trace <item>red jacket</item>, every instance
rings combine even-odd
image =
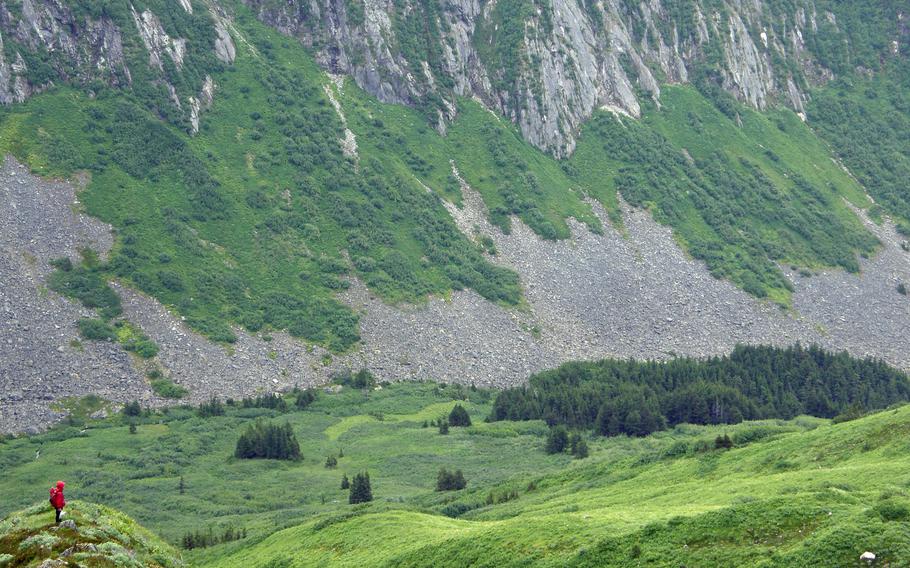
[[[63,481],[59,481],[56,486],[50,489],[50,502],[53,507],[57,509],[61,509],[65,507],[66,503],[63,491],[65,485]]]

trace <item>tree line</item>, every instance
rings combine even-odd
[[[744,420],[771,418],[789,419],[801,414],[832,418],[852,407],[874,410],[910,399],[910,380],[906,374],[872,358],[857,359],[844,352],[832,353],[815,346],[806,347],[798,344],[785,348],[762,346],[737,346],[729,356],[705,359],[679,358],[664,362],[608,359],[596,362],[572,362],[530,377],[530,385],[504,390],[496,397],[489,421],[545,419],[550,425],[562,425],[572,429],[593,429],[597,434],[642,436],[681,423],[708,424],[737,423]]]

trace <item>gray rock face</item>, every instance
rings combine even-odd
[[[74,15],[73,10],[62,0],[23,0],[15,15],[4,0],[0,0],[0,105],[21,102],[55,82],[69,82],[81,85],[101,81],[118,88],[131,88],[132,75],[124,54],[124,37],[136,35],[148,54],[147,64],[155,71],[152,81],[164,85],[170,93],[171,104],[188,119],[194,133],[198,130],[200,113],[210,106],[215,87],[208,75],[196,92],[180,95],[165,70],[171,64],[179,73],[190,50],[210,49],[218,59],[227,64],[232,63],[236,55],[231,20],[216,2],[207,3],[215,37],[212,45],[191,46],[186,39],[169,35],[156,14],[149,10],[138,11],[130,6],[132,24],[123,29],[109,17],[94,18]],[[44,85],[30,70],[23,55],[26,51],[50,53],[49,62],[57,76]],[[180,0],[179,7],[192,14],[192,5],[189,0]]]
[[[15,17],[4,2],[0,2],[0,33],[14,40],[24,48],[32,50],[42,49],[61,56],[58,60],[57,69],[61,81],[74,80],[81,83],[93,79],[105,80],[114,85],[121,86],[129,83],[130,77],[124,58],[121,31],[110,19],[77,21],[68,5],[60,0],[22,0],[21,5],[21,17]],[[28,68],[19,50],[12,61],[6,62],[0,48],[0,103],[5,104],[22,101],[35,92],[42,90],[46,85],[29,83]]]
[[[122,299],[126,318],[143,329],[161,348],[155,361],[173,381],[190,389],[189,402],[197,403],[214,396],[235,398],[321,384],[338,370],[368,368],[386,380],[427,379],[500,387],[520,384],[532,373],[571,360],[610,357],[666,358],[676,355],[708,356],[727,353],[737,343],[790,344],[797,341],[879,357],[903,369],[910,369],[906,338],[910,332],[910,301],[896,291],[897,281],[910,282],[910,259],[892,225],[869,225],[885,245],[879,256],[863,262],[860,276],[832,270],[807,279],[793,276],[795,309],[791,314],[749,296],[728,282],[714,279],[702,264],[687,257],[677,246],[669,229],[656,223],[647,212],[623,206],[624,233],[612,229],[596,203],[591,204],[607,226],[604,236],[591,233],[581,223],[571,222],[573,237],[565,241],[543,241],[516,218],[509,236],[489,224],[481,196],[462,183],[463,206],[447,205],[459,227],[471,237],[492,236],[499,254],[490,259],[519,272],[527,300],[527,310],[507,309],[488,302],[472,291],[454,292],[449,299],[430,298],[420,306],[388,306],[357,281],[340,298],[360,313],[362,344],[355,352],[338,357],[277,332],[269,341],[237,329],[237,342],[229,348],[209,343],[154,299],[114,283]],[[63,397],[96,394],[112,401],[140,400],[145,406],[166,404],[152,394],[143,375],[145,363],[128,355],[116,344],[85,341],[78,345],[75,321],[92,313],[44,288],[49,260],[66,254],[74,258],[83,245],[105,252],[112,246],[109,226],[75,212],[76,195],[71,184],[40,180],[9,158],[0,170],[0,311],[0,431],[35,431],[61,418],[50,406]]]
[[[728,2],[721,5],[697,0],[686,6],[686,18],[681,21],[670,4],[661,0],[647,2],[554,0],[521,15],[522,21],[501,21],[496,2],[444,0],[432,14],[418,1],[365,0],[356,4],[342,0],[291,0],[279,3],[262,0],[243,0],[267,24],[316,48],[319,62],[333,73],[351,74],[360,86],[385,102],[416,104],[436,95],[440,117],[451,118],[456,96],[472,96],[517,123],[527,141],[560,157],[572,152],[579,125],[598,108],[606,105],[637,117],[640,109],[636,91],[659,100],[658,74],[670,83],[687,82],[704,60],[719,48],[718,72],[723,88],[758,109],[778,100],[801,112],[805,95],[798,85],[831,79],[833,73],[819,65],[806,47],[804,37],[816,28],[817,15],[812,1],[798,2],[790,13],[763,2]],[[517,27],[521,36],[515,57],[505,62],[496,54],[503,40],[497,33],[505,26]],[[421,28],[437,30],[438,37],[419,38],[436,48],[418,47],[404,23],[419,18],[436,25]],[[789,68],[774,68],[774,60],[791,62]],[[354,6],[363,6],[363,14],[350,12]]]

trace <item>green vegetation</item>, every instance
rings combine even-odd
[[[855,254],[871,252],[878,244],[843,202],[844,196],[861,207],[867,203],[858,184],[831,162],[828,150],[792,112],[780,111],[764,114],[737,107],[742,127],[691,88],[667,87],[662,93],[662,110],[646,110],[643,120],[620,119],[605,112],[596,116],[583,129],[576,154],[568,161],[590,185],[614,187],[633,205],[649,208],[657,220],[671,226],[691,255],[704,261],[715,277],[730,279],[752,294],[788,304],[791,286],[777,264],[840,266],[852,272],[860,269]]]
[[[452,491],[464,489],[467,485],[467,481],[464,477],[462,470],[450,471],[444,468],[441,468],[437,476],[436,487],[436,491]]]
[[[239,8],[236,24],[257,52],[242,49],[236,63],[227,70],[214,65],[209,69],[219,88],[214,107],[206,113],[201,133],[192,138],[177,124],[160,120],[159,113],[149,111],[140,92],[104,89],[93,99],[63,86],[10,109],[0,127],[0,151],[11,151],[40,174],[68,175],[81,168],[91,169],[91,182],[80,197],[87,211],[116,226],[119,237],[110,261],[88,276],[93,290],[105,290],[104,279],[116,277],[152,295],[182,314],[190,326],[219,342],[235,340],[230,324],[239,324],[251,331],[282,329],[340,352],[358,342],[357,316],[333,297],[348,285],[346,277],[355,273],[389,301],[418,301],[427,295],[470,286],[489,299],[514,305],[520,297],[517,276],[484,260],[480,249],[461,234],[435,195],[427,193],[410,171],[390,167],[364,148],[358,168],[343,156],[338,142],[342,126],[321,88],[326,78],[305,51],[258,23],[245,8]],[[162,9],[182,32],[181,11]],[[133,21],[122,29],[135,30]]]
[[[100,84],[59,86],[5,111],[0,126],[0,152],[11,152],[41,175],[65,175],[88,169],[91,181],[80,197],[86,211],[115,226],[118,237],[109,261],[59,266],[49,286],[99,309],[105,321],[119,314],[119,301],[106,282],[113,277],[152,295],[179,313],[191,327],[216,341],[232,343],[236,324],[254,332],[285,329],[296,336],[342,352],[359,342],[357,314],[335,298],[355,275],[388,302],[421,302],[426,296],[470,287],[489,300],[512,306],[521,301],[517,275],[484,259],[483,251],[496,251],[490,242],[475,243],[459,232],[440,200],[461,201],[453,166],[484,197],[493,223],[508,232],[515,215],[545,239],[568,238],[570,216],[599,232],[603,226],[584,198],[600,200],[613,223],[621,222],[616,191],[673,228],[681,244],[720,278],[728,278],[754,295],[789,305],[790,285],[777,264],[858,270],[856,255],[872,253],[877,244],[842,201],[868,206],[859,184],[830,160],[830,150],[791,112],[776,110],[761,115],[726,99],[727,114],[691,87],[665,87],[660,108],[646,106],[642,121],[621,120],[602,112],[583,128],[576,153],[562,163],[528,145],[513,126],[470,100],[457,100],[458,115],[443,138],[427,124],[442,101],[426,100],[420,110],[380,103],[349,82],[341,90],[330,84],[357,139],[358,157],[349,159],[341,151],[342,124],[322,88],[330,83],[303,48],[259,23],[247,8],[237,4],[235,25],[244,38],[235,63],[225,68],[206,50],[193,49],[181,68],[150,69],[128,9],[104,8],[104,13],[123,26],[125,50],[134,75],[131,89],[104,88]],[[518,0],[497,3],[475,36],[481,56],[506,73],[492,78],[508,93],[517,87],[523,33],[548,33],[548,3]],[[438,5],[424,1],[394,21],[409,63],[440,66]],[[190,137],[186,113],[175,110],[159,78],[167,77],[182,98],[197,94],[207,73],[218,85],[213,107],[203,114],[200,133]],[[136,5],[159,14],[166,29],[202,46],[213,37],[202,10],[193,16],[151,0]],[[860,179],[880,190],[884,207],[899,208],[899,159],[895,171]],[[885,128],[880,121],[868,125],[870,139],[903,152],[900,123]],[[882,86],[877,117],[906,105]],[[826,136],[840,152],[842,134],[833,125]],[[76,9],[95,15],[94,3],[76,2]],[[820,125],[831,124],[818,109],[809,112]],[[363,5],[347,2],[355,21]],[[862,154],[854,159],[858,171],[869,161]],[[862,113],[850,111],[851,122],[862,122]]]
[[[643,436],[683,423],[702,424],[729,424],[764,418],[791,418],[803,414],[832,418],[854,406],[872,410],[910,399],[910,377],[877,360],[853,358],[845,352],[833,354],[814,346],[806,348],[798,345],[788,348],[737,346],[729,356],[704,360],[679,358],[664,362],[648,362],[609,360],[565,364],[554,370],[531,376],[530,385],[504,390],[497,395],[490,420],[545,420],[549,423],[574,428],[591,429],[604,436],[626,435]],[[561,453],[569,443],[567,433],[558,427],[551,430],[546,450],[551,453]]]
[[[184,387],[175,383],[170,379],[163,377],[153,378],[150,381],[150,385],[157,396],[170,399],[180,399],[186,396],[189,391]]]
[[[350,491],[348,503],[353,505],[356,504],[367,503],[373,500],[370,479],[368,471],[354,475],[353,479],[350,484]]]
[[[906,189],[906,181],[910,175],[910,142],[906,135],[910,126],[910,62],[899,61],[891,64],[873,78],[848,77],[841,79],[815,92],[807,111],[810,123],[820,136],[830,143],[841,159],[876,201],[876,206],[871,212],[879,214],[884,211],[896,215],[898,222],[905,223],[910,219],[910,196]]]
[[[91,422],[86,429],[63,425],[45,434],[0,441],[0,515],[44,497],[48,484],[62,477],[72,499],[102,501],[129,513],[174,544],[195,543],[185,553],[192,566],[290,566],[387,564],[426,566],[481,563],[500,565],[623,565],[637,546],[640,557],[657,566],[702,565],[852,565],[867,548],[893,562],[910,552],[906,514],[910,501],[904,489],[910,469],[902,449],[910,423],[910,406],[830,425],[828,420],[804,417],[723,425],[682,425],[645,437],[582,438],[569,433],[561,453],[546,454],[548,427],[541,421],[478,421],[492,411],[491,392],[429,383],[387,384],[381,391],[346,388],[336,394],[319,393],[303,412],[295,409],[293,392],[287,396],[286,411],[237,403],[222,405],[222,414],[200,413],[187,406]],[[304,455],[299,461],[233,459],[237,433],[259,421],[290,425]],[[440,436],[422,423],[450,413],[457,403],[466,409],[475,424]],[[354,477],[369,470],[371,502],[349,505]],[[457,481],[459,469],[467,483],[462,489],[436,491],[441,469]],[[336,468],[325,468],[326,456],[336,457]],[[130,422],[137,424],[136,434],[129,435]],[[576,448],[584,442],[587,458]]]
[[[282,425],[268,424],[258,421],[254,424],[249,426],[237,441],[234,456],[239,459],[257,459],[301,460],[301,454],[299,445],[289,421]]]
[[[456,404],[448,415],[448,419],[447,421],[450,426],[457,427],[466,427],[471,426],[471,419],[466,409],[461,404]]]
[[[53,510],[43,503],[10,514],[0,522],[0,567],[51,565],[76,565],[91,567],[124,566],[140,566],[150,568],[175,568],[185,565],[176,551],[124,514],[106,507],[80,501],[72,501],[67,504],[65,520],[75,521],[75,528],[55,526]],[[56,560],[63,564],[52,563]]]

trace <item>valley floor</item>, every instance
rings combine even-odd
[[[792,421],[767,420],[724,427],[682,426],[644,438],[589,438],[590,458],[543,452],[546,425],[541,422],[483,422],[490,409],[490,392],[424,383],[397,383],[369,392],[347,388],[336,394],[321,393],[306,410],[283,413],[263,408],[227,407],[226,415],[202,419],[193,410],[176,408],[139,418],[133,435],[121,416],[0,442],[0,516],[42,500],[46,486],[58,478],[66,479],[71,497],[119,508],[174,544],[193,532],[220,534],[229,528],[249,531],[247,538],[183,553],[191,565],[208,566],[569,566],[744,566],[855,566],[861,553],[869,550],[893,567],[910,564],[910,466],[907,449],[910,406],[902,406],[841,424],[803,416]],[[238,460],[231,457],[239,431],[258,418],[291,424],[301,445],[302,461]],[[370,472],[374,502],[350,506],[339,479],[365,470]],[[443,435],[425,423],[446,414],[458,400],[468,409],[474,424]],[[461,468],[469,483],[464,491],[434,492],[437,470]],[[714,450],[714,439],[725,432],[735,441],[733,450]],[[339,455],[337,468],[325,468],[327,455]]]

